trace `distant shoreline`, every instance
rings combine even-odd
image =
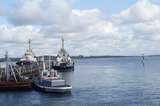
[[[92,58],[114,58],[127,57],[139,57],[137,56],[85,56],[81,57],[77,56],[72,56],[72,58],[79,59]]]
[[[84,57],[80,56],[82,57],[76,56],[72,56],[72,58],[81,58],[79,59],[84,58],[115,58],[128,57],[142,57],[140,56],[82,56]],[[146,55],[143,57],[156,57],[160,56],[160,55]]]
[[[87,59],[98,58],[96,59],[101,58],[115,58],[128,57],[142,57],[140,56],[70,56],[74,59]],[[12,58],[11,56],[10,60],[13,61],[18,61],[21,59],[17,57],[18,58]],[[160,55],[147,55],[144,57],[156,57],[160,56]],[[0,62],[3,62],[4,60],[4,58],[0,58]],[[55,59],[57,57],[55,56],[51,56]],[[45,55],[45,57],[48,57],[50,55]],[[43,56],[39,56],[37,57],[41,57]]]

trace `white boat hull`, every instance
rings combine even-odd
[[[55,93],[64,93],[71,92],[72,88],[72,86],[58,86],[50,87],[42,86],[38,84],[35,84],[35,87],[38,88],[36,89],[44,92]]]

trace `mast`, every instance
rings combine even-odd
[[[8,55],[8,51],[6,51],[5,54],[5,59],[6,63],[5,72],[6,80],[8,81],[10,76],[9,75],[9,64],[8,60],[9,62]]]
[[[51,66],[51,60],[49,55],[49,66],[48,64],[49,71],[51,69],[50,64]]]
[[[64,39],[62,35],[61,40],[61,49],[65,50],[64,49]]]
[[[28,50],[31,51],[31,39],[29,39],[28,42]]]
[[[43,71],[46,70],[45,64],[45,60],[43,55],[42,59],[43,67]]]
[[[144,54],[142,54],[142,60],[144,60]]]
[[[144,54],[142,54],[142,60],[141,60],[142,62],[143,68],[145,64],[144,60],[145,58],[144,59]]]

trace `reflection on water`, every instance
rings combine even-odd
[[[112,58],[90,59],[81,59],[75,60],[75,71],[65,72],[61,72],[60,74],[63,79],[67,80],[67,82],[72,84],[73,88],[72,93],[68,95],[60,95],[33,91],[29,92],[0,92],[0,106],[45,106],[67,106],[65,105],[72,106],[159,106],[160,104],[160,57],[145,57],[144,66],[143,65],[140,57],[127,57],[125,58]]]

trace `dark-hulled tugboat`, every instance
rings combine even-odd
[[[34,87],[38,90],[43,92],[54,93],[67,93],[71,92],[72,86],[68,85],[65,80],[61,79],[59,75],[58,75],[56,70],[52,69],[48,69],[48,71],[45,67],[45,64],[43,60],[43,68],[41,71],[40,69],[39,78],[34,81]]]
[[[23,79],[23,78],[18,71],[14,65],[9,62],[8,53],[9,52],[6,52],[5,57],[5,62],[6,60],[4,71],[1,72],[0,85],[0,91],[4,91],[17,90],[31,90],[32,86],[32,82],[29,80],[27,80]]]
[[[22,58],[21,57],[20,62],[19,60],[16,64],[21,66],[24,65],[34,64],[37,63],[37,60],[32,50],[31,45],[31,41],[29,38],[28,44],[28,48],[26,52]]]
[[[57,58],[56,56],[56,61],[53,65],[53,67],[54,69],[60,71],[58,70],[63,70],[70,69],[74,70],[74,62],[64,48],[64,39],[62,36],[61,41],[61,48],[59,52],[58,53]]]

